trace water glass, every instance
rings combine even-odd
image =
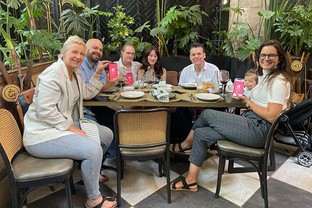
[[[203,83],[200,81],[199,81],[195,84],[197,84],[197,88],[196,86],[197,92],[202,92],[203,90]]]

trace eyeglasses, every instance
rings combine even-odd
[[[259,59],[263,60],[263,58],[264,60],[267,56],[269,60],[271,60],[275,59],[278,55],[279,54],[259,54]]]

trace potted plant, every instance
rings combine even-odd
[[[293,55],[298,57],[304,52],[310,52],[312,47],[312,5],[309,5],[306,9],[302,4],[298,4],[290,10],[281,15],[276,21],[274,25],[275,29],[276,37],[280,37],[278,39],[282,44],[284,46],[285,50],[289,52]]]
[[[106,45],[105,49],[105,53],[108,57],[111,53],[118,53],[123,45],[126,43],[132,44],[136,47],[136,52],[135,57],[137,58],[141,57],[144,52],[150,45],[150,43],[141,40],[135,35],[141,33],[145,29],[149,29],[150,26],[148,25],[149,21],[146,22],[142,25],[134,30],[131,29],[131,27],[134,23],[134,19],[132,16],[128,15],[124,12],[125,8],[120,5],[112,8],[115,10],[114,15],[109,18],[108,24],[110,41]]]
[[[293,82],[295,87],[295,92],[300,94],[307,89],[306,82],[304,82],[304,91],[302,88],[303,83],[301,78],[306,76],[306,68],[305,66],[312,48],[312,6],[310,2],[310,5],[306,7],[301,4],[298,4],[288,11],[282,14],[276,21],[274,25],[275,29],[276,36],[281,43],[288,54],[288,59],[291,65]],[[304,76],[302,75],[304,72]]]
[[[224,41],[221,42],[221,46],[223,53],[229,56],[237,58],[241,61],[245,60],[249,57],[251,53],[256,51],[260,45],[262,41],[261,37],[262,33],[262,28],[264,21],[271,18],[274,14],[274,12],[267,10],[258,10],[259,22],[258,27],[256,31],[253,30],[251,26],[247,21],[242,21],[245,10],[241,8],[237,7],[227,7],[223,10],[228,11],[233,13],[232,18],[229,23],[229,27],[227,30],[217,31],[213,33],[220,35],[220,39]],[[237,21],[237,19],[241,19],[241,21]]]
[[[202,25],[202,16],[209,16],[205,12],[200,9],[200,5],[194,5],[190,7],[176,6],[171,7],[160,21],[157,28],[156,27],[151,30],[150,34],[158,39],[160,44],[159,47],[159,51],[163,53],[160,55],[166,56],[171,55],[178,56],[178,49],[185,49],[189,44],[198,40],[199,36],[196,30],[196,26]],[[170,42],[169,41],[173,42],[172,54],[166,49],[166,45]]]

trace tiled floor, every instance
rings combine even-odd
[[[236,208],[240,207],[249,208],[259,208],[264,207],[263,199],[261,198],[259,181],[256,173],[232,174],[225,173],[223,176],[220,196],[218,199],[214,198],[216,184],[218,161],[217,155],[212,151],[203,166],[198,180],[199,188],[198,192],[184,192],[178,191],[172,192],[172,203],[167,205],[166,188],[165,190],[166,179],[157,176],[158,167],[154,161],[140,162],[126,162],[125,167],[125,175],[122,184],[122,207],[149,208],[147,207],[159,208],[163,207],[176,208],[219,207]],[[269,207],[278,208],[289,207],[293,208],[298,207],[307,208],[312,206],[312,167],[306,168],[298,164],[294,155],[295,148],[287,145],[275,144],[277,168],[275,172],[269,172],[268,180],[269,202]],[[32,202],[26,207],[31,208],[66,208],[66,199],[64,190],[56,191],[52,194],[48,192],[48,196],[38,199],[36,198],[46,194],[41,190],[39,194],[32,195]],[[185,157],[174,157],[171,162],[171,180],[187,173],[189,163]],[[110,180],[101,186],[101,190],[104,195],[115,195],[116,189],[116,173],[113,171],[106,170],[105,174],[109,176]],[[83,185],[76,184],[76,189],[77,193],[73,196],[74,208],[84,208],[85,192]]]

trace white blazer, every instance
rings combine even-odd
[[[66,135],[73,134],[73,132],[67,130],[72,123],[83,117],[83,99],[90,99],[97,95],[101,89],[103,85],[99,80],[98,76],[94,75],[88,84],[84,83],[80,74],[76,68],[75,72],[77,79],[79,91],[79,99],[73,109],[73,116],[69,111],[71,105],[73,105],[74,100],[71,82],[68,76],[68,71],[62,59],[59,58],[57,62],[54,63],[42,72],[38,77],[33,102],[30,106],[24,118],[25,127],[24,130],[24,137],[23,141],[25,146],[33,145],[39,143],[61,137]]]

